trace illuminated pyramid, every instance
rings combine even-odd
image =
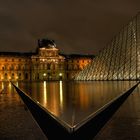
[[[140,13],[130,21],[119,33],[119,34],[114,37],[111,42],[102,52],[100,52],[98,56],[82,71],[77,75],[76,74],[75,80],[136,80],[140,79]]]

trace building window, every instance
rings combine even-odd
[[[18,64],[18,70],[22,69],[21,68],[20,64],[19,66]]]
[[[2,70],[5,70],[5,67],[3,65]]]
[[[21,73],[17,74],[19,75],[19,79],[21,79]]]
[[[5,79],[7,79],[7,73],[5,73]]]
[[[28,79],[28,73],[25,74],[25,79]]]
[[[37,73],[37,79],[39,79],[39,73]]]
[[[11,78],[14,79],[14,73],[12,73]]]
[[[12,64],[11,66],[11,70],[14,70],[14,66]]]
[[[50,64],[48,62],[47,67],[47,69],[50,70]]]

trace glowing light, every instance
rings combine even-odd
[[[44,81],[44,103],[43,101],[44,105],[46,105],[47,97],[46,85],[46,81]]]
[[[16,82],[16,86],[18,87],[18,82]]]
[[[60,105],[62,109],[63,105],[63,94],[62,81],[59,82],[59,86],[60,92],[59,91],[60,94]]]
[[[59,76],[62,76],[62,73],[59,73]]]
[[[44,73],[43,76],[46,76],[46,73]]]
[[[11,84],[9,81],[9,89],[11,90],[12,85]]]
[[[2,89],[4,89],[4,82],[2,82]]]
[[[45,50],[45,47],[39,49],[44,50]]]

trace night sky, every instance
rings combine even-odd
[[[11,51],[22,52],[20,51],[28,52],[35,51],[37,44],[37,40],[41,38],[47,38],[55,40],[57,47],[64,53],[72,53],[93,54],[97,54],[107,43],[111,41],[112,37],[117,34],[124,25],[134,16],[140,11],[140,0],[0,0],[0,51]]]

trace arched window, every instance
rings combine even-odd
[[[18,74],[19,79],[21,79],[21,73]]]
[[[18,70],[21,70],[21,66],[19,64],[18,66]]]
[[[7,74],[6,72],[4,76],[5,78],[6,80],[7,78]]]
[[[50,63],[47,64],[47,69],[50,70]]]
[[[39,73],[37,73],[37,79],[39,79]]]
[[[28,73],[25,73],[25,79],[28,79]]]
[[[12,64],[10,69],[13,70],[14,70],[14,66]]]
[[[14,73],[12,73],[11,78],[14,79]]]

